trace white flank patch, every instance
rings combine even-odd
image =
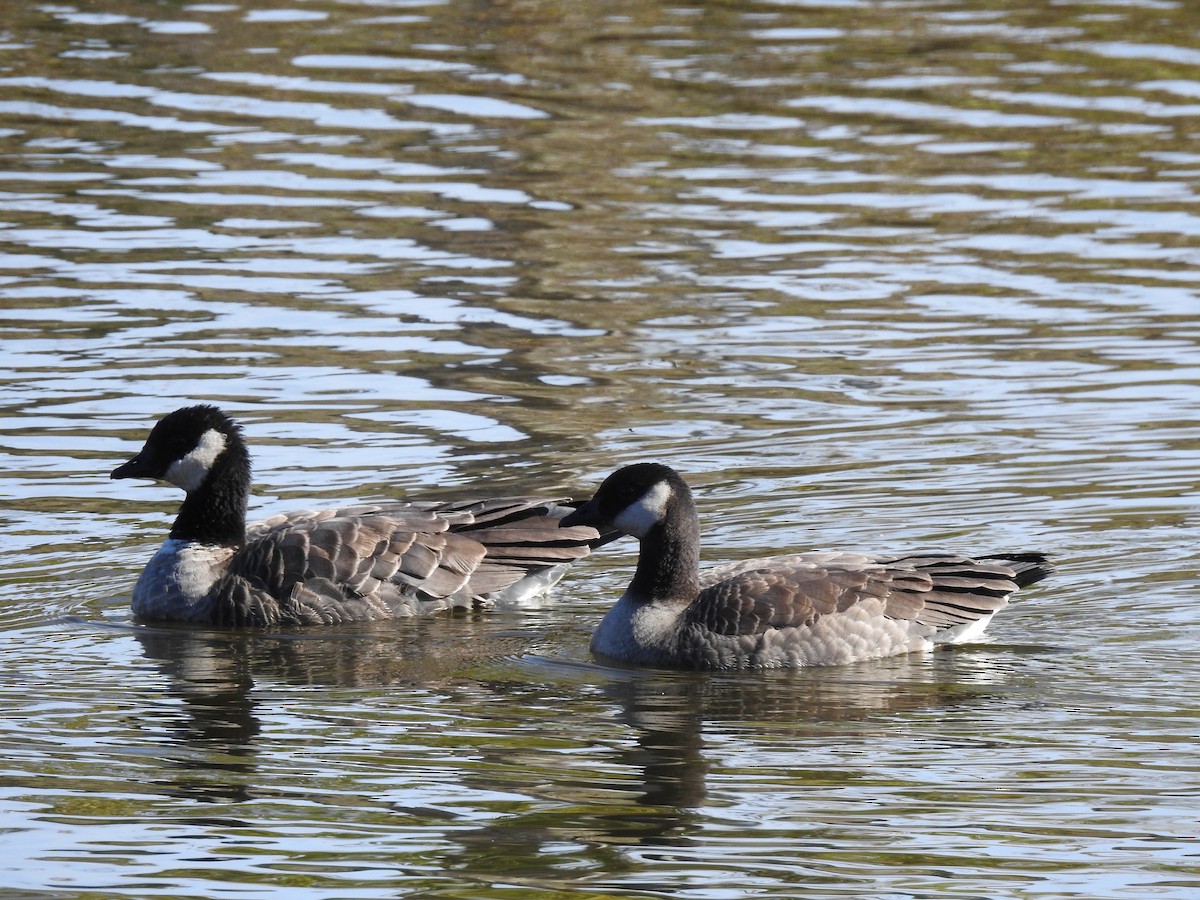
[[[567,563],[548,568],[532,571],[507,588],[483,595],[486,600],[495,605],[503,607],[519,606],[526,608],[539,608],[538,599],[544,597],[564,576],[568,568]]]
[[[225,448],[227,440],[223,433],[214,429],[210,429],[202,435],[195,448],[183,457],[171,464],[164,476],[167,481],[190,493],[202,485],[216,460]]]
[[[988,638],[984,633],[993,618],[994,612],[974,621],[962,624],[936,632],[932,639],[936,643],[945,643],[954,644],[979,642]]]
[[[629,506],[614,518],[613,524],[624,533],[641,539],[656,525],[664,520],[667,506],[672,497],[672,488],[668,482],[660,481],[647,490],[639,500]]]

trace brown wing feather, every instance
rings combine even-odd
[[[943,628],[980,619],[1006,606],[1008,595],[1050,571],[1044,558],[1033,559],[1031,553],[1017,558],[1015,566],[1006,558],[971,559],[947,554],[925,554],[891,559],[850,553],[816,552],[764,560],[750,560],[702,573],[702,589],[686,614],[687,622],[723,635],[753,635],[772,629],[812,625],[819,617],[841,612],[867,599],[882,601],[885,617]]]
[[[485,545],[489,559],[499,564],[510,564],[524,570],[573,562],[586,556],[601,542],[598,532],[590,526],[559,527],[559,520],[573,510],[564,499],[549,500],[533,498],[501,498],[467,504],[448,504],[437,508],[445,514],[471,515],[471,522],[462,521],[452,526],[454,531],[467,535]]]
[[[384,618],[416,612],[421,607],[474,602],[514,584],[533,571],[586,557],[599,534],[587,526],[559,529],[557,520],[571,510],[558,501],[507,498],[487,501],[427,504],[409,503],[371,504],[277,515],[247,528],[247,543],[231,561],[229,572],[218,585],[227,624],[309,624]]]
[[[464,526],[462,530],[475,530],[522,520],[535,515],[551,516],[556,520],[571,511],[567,500],[523,497],[495,498],[478,501],[438,503],[430,507],[446,517],[465,517],[470,519],[470,523]]]
[[[598,532],[590,526],[558,527],[558,521],[573,509],[565,499],[516,497],[464,502],[416,503],[397,502],[346,507],[338,509],[300,511],[275,516],[250,525],[247,530],[248,543],[274,532],[315,526],[332,519],[378,517],[395,520],[400,528],[423,533],[450,531],[465,535],[487,547],[489,557],[525,568],[555,565],[584,558],[601,541]]]
[[[795,562],[743,571],[703,589],[687,612],[687,621],[723,635],[755,634],[774,628],[798,627],[811,624],[819,617],[847,609],[867,596],[880,596],[886,583],[885,573],[860,569],[840,568],[812,563]]]

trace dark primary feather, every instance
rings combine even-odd
[[[992,560],[999,560],[1005,563],[1005,568],[1011,569],[1014,574],[1014,579],[1019,587],[1023,587],[1041,580],[1054,572],[1054,566],[1046,555],[1041,552],[1022,552],[985,555],[977,558],[977,561]]]

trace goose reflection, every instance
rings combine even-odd
[[[995,702],[1010,695],[1005,654],[974,647],[834,668],[722,676],[706,673],[610,668],[525,657],[526,667],[547,681],[583,682],[557,694],[575,695],[557,728],[574,739],[570,756],[541,740],[503,751],[481,750],[478,770],[518,774],[464,779],[481,793],[507,790],[520,798],[482,825],[452,832],[459,847],[445,856],[445,866],[465,877],[528,884],[554,870],[554,883],[574,882],[585,888],[598,872],[610,879],[637,868],[627,849],[686,847],[712,822],[713,810],[726,802],[721,793],[709,794],[713,772],[727,769],[730,776],[772,784],[780,778],[835,778],[824,751],[839,734],[894,730],[907,713],[946,710]],[[773,768],[781,750],[802,764],[802,768]],[[553,869],[557,853],[564,857],[562,870]],[[398,806],[397,813],[413,816],[418,811]]]
[[[765,734],[799,740],[836,734],[838,726],[892,728],[898,713],[985,702],[1005,676],[990,661],[988,652],[973,648],[969,651],[945,651],[829,668],[730,675],[611,669],[604,693],[617,702],[622,721],[628,726],[637,744],[623,753],[625,763],[641,773],[642,789],[640,804],[683,808],[699,806],[706,801],[708,775],[712,765],[707,738],[749,740]]]
[[[166,679],[165,694],[180,702],[176,711],[160,714],[171,741],[180,751],[169,754],[168,764],[177,768],[172,784],[176,792],[187,796],[237,800],[251,798],[258,756],[263,751],[261,705],[277,711],[279,698],[262,698],[261,691],[280,684],[292,691],[310,686],[334,689],[409,686],[431,687],[461,676],[462,671],[485,660],[523,653],[537,634],[505,629],[499,621],[469,615],[372,623],[312,631],[255,632],[200,629],[189,625],[132,628],[146,658],[154,661]]]
[[[546,629],[485,617],[426,618],[293,633],[220,632],[187,628],[139,628],[134,631],[145,653],[167,677],[166,692],[180,702],[166,725],[178,748],[166,754],[170,790],[193,799],[250,800],[272,781],[257,770],[279,765],[263,732],[262,716],[276,717],[303,690],[362,689],[366,704],[345,698],[318,699],[318,708],[355,720],[343,749],[322,721],[318,730],[334,751],[372,760],[368,806],[437,830],[454,842],[446,860],[457,870],[531,875],[553,847],[587,845],[590,862],[611,872],[619,863],[619,847],[669,845],[692,837],[722,797],[709,795],[714,769],[769,783],[778,777],[803,778],[800,770],[771,770],[757,751],[785,748],[796,761],[851,730],[888,732],[904,713],[986,703],[1011,694],[1007,684],[1012,655],[980,647],[822,669],[730,675],[603,667],[571,658],[587,639],[578,629],[547,639]],[[390,736],[390,711],[403,714],[405,730],[416,721],[417,744]],[[535,654],[561,639],[563,656]],[[801,767],[821,773],[824,759]]]

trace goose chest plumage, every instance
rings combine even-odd
[[[138,618],[234,626],[314,625],[397,618],[446,609],[523,601],[551,589],[571,563],[585,556],[601,540],[592,526],[560,526],[560,519],[574,509],[569,500],[520,497],[444,503],[399,502],[284,514],[247,526],[245,519],[251,480],[250,458],[239,426],[215,406],[195,405],[171,412],[155,425],[139,454],[110,473],[112,478],[146,478],[166,481],[184,490],[185,496],[169,536],[138,578],[132,597],[132,610]]]
[[[745,561],[699,570],[699,526],[691,490],[678,473],[663,464],[641,463],[622,468],[606,478],[592,499],[561,520],[562,527],[588,525],[632,535],[641,542],[636,572],[625,593],[600,622],[590,647],[597,656],[635,665],[701,669],[779,668],[841,664],[931,649],[936,644],[977,640],[1011,593],[1048,575],[1052,567],[1041,553],[992,554],[973,559],[941,552],[891,556],[831,551],[813,551]]]

